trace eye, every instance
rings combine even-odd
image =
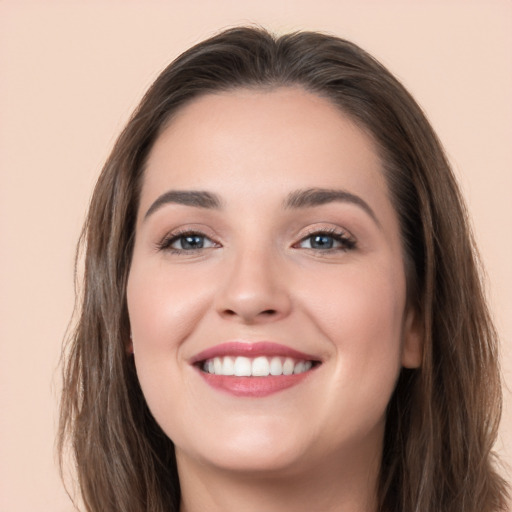
[[[172,233],[166,236],[156,247],[160,250],[167,250],[176,253],[191,252],[209,248],[218,247],[218,244],[209,238],[205,234],[198,232],[183,232],[179,233]]]
[[[295,245],[295,247],[314,250],[327,251],[331,250],[332,251],[340,250],[345,251],[355,248],[356,242],[352,237],[341,231],[333,230],[335,231],[316,231],[301,239],[299,243]]]

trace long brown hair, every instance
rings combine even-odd
[[[130,332],[126,303],[126,282],[132,254],[136,214],[144,164],[156,139],[177,110],[200,95],[237,88],[268,88],[296,85],[330,100],[373,137],[379,149],[390,193],[400,220],[407,271],[409,299],[422,316],[424,351],[421,369],[403,370],[388,408],[379,487],[380,512],[493,512],[505,510],[506,484],[494,470],[492,451],[501,411],[501,392],[497,354],[497,337],[489,315],[479,275],[479,262],[463,201],[439,141],[418,105],[404,88],[380,63],[354,44],[330,35],[302,32],[276,37],[259,28],[233,28],[191,48],[165,69],[149,89],[118,140],[97,182],[79,246],[84,264],[82,283],[77,306],[77,321],[66,348],[59,437],[60,454],[70,441],[75,460],[79,487],[88,512],[165,512],[179,510],[180,491],[173,444],[158,426],[147,407],[136,376],[133,359],[126,350]]]

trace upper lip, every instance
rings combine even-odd
[[[315,361],[320,361],[319,357],[296,350],[281,344],[267,341],[249,342],[232,341],[230,342],[222,343],[204,350],[192,357],[190,361],[193,364],[216,357],[233,356],[257,357],[260,356],[277,356],[294,358],[298,360]]]

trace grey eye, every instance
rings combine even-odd
[[[318,235],[313,235],[308,238],[310,247],[314,249],[330,249],[334,247],[335,241],[333,236],[322,234],[316,234]]]
[[[200,235],[185,235],[181,236],[173,242],[172,247],[175,248],[184,250],[199,249],[203,248],[205,241],[205,237]]]
[[[176,236],[170,244],[170,247],[177,250],[185,250],[183,251],[195,250],[212,247],[216,246],[214,242],[204,235],[197,233],[190,233]]]
[[[319,233],[314,233],[302,239],[296,247],[322,251],[333,250],[347,250],[355,248],[355,240],[343,233],[339,233],[317,232]]]

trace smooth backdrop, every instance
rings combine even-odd
[[[381,60],[404,82],[425,110],[444,144],[469,204],[479,245],[488,273],[489,297],[502,340],[505,405],[502,429],[497,448],[509,466],[512,462],[512,188],[512,4],[509,0],[379,1],[310,0],[122,1],[0,1],[0,511],[5,512],[65,512],[73,510],[58,477],[53,446],[56,429],[60,347],[73,306],[73,258],[76,243],[95,179],[116,137],[139,98],[161,69],[184,49],[223,28],[239,24],[257,23],[279,32],[303,29],[324,30],[354,40]]]

